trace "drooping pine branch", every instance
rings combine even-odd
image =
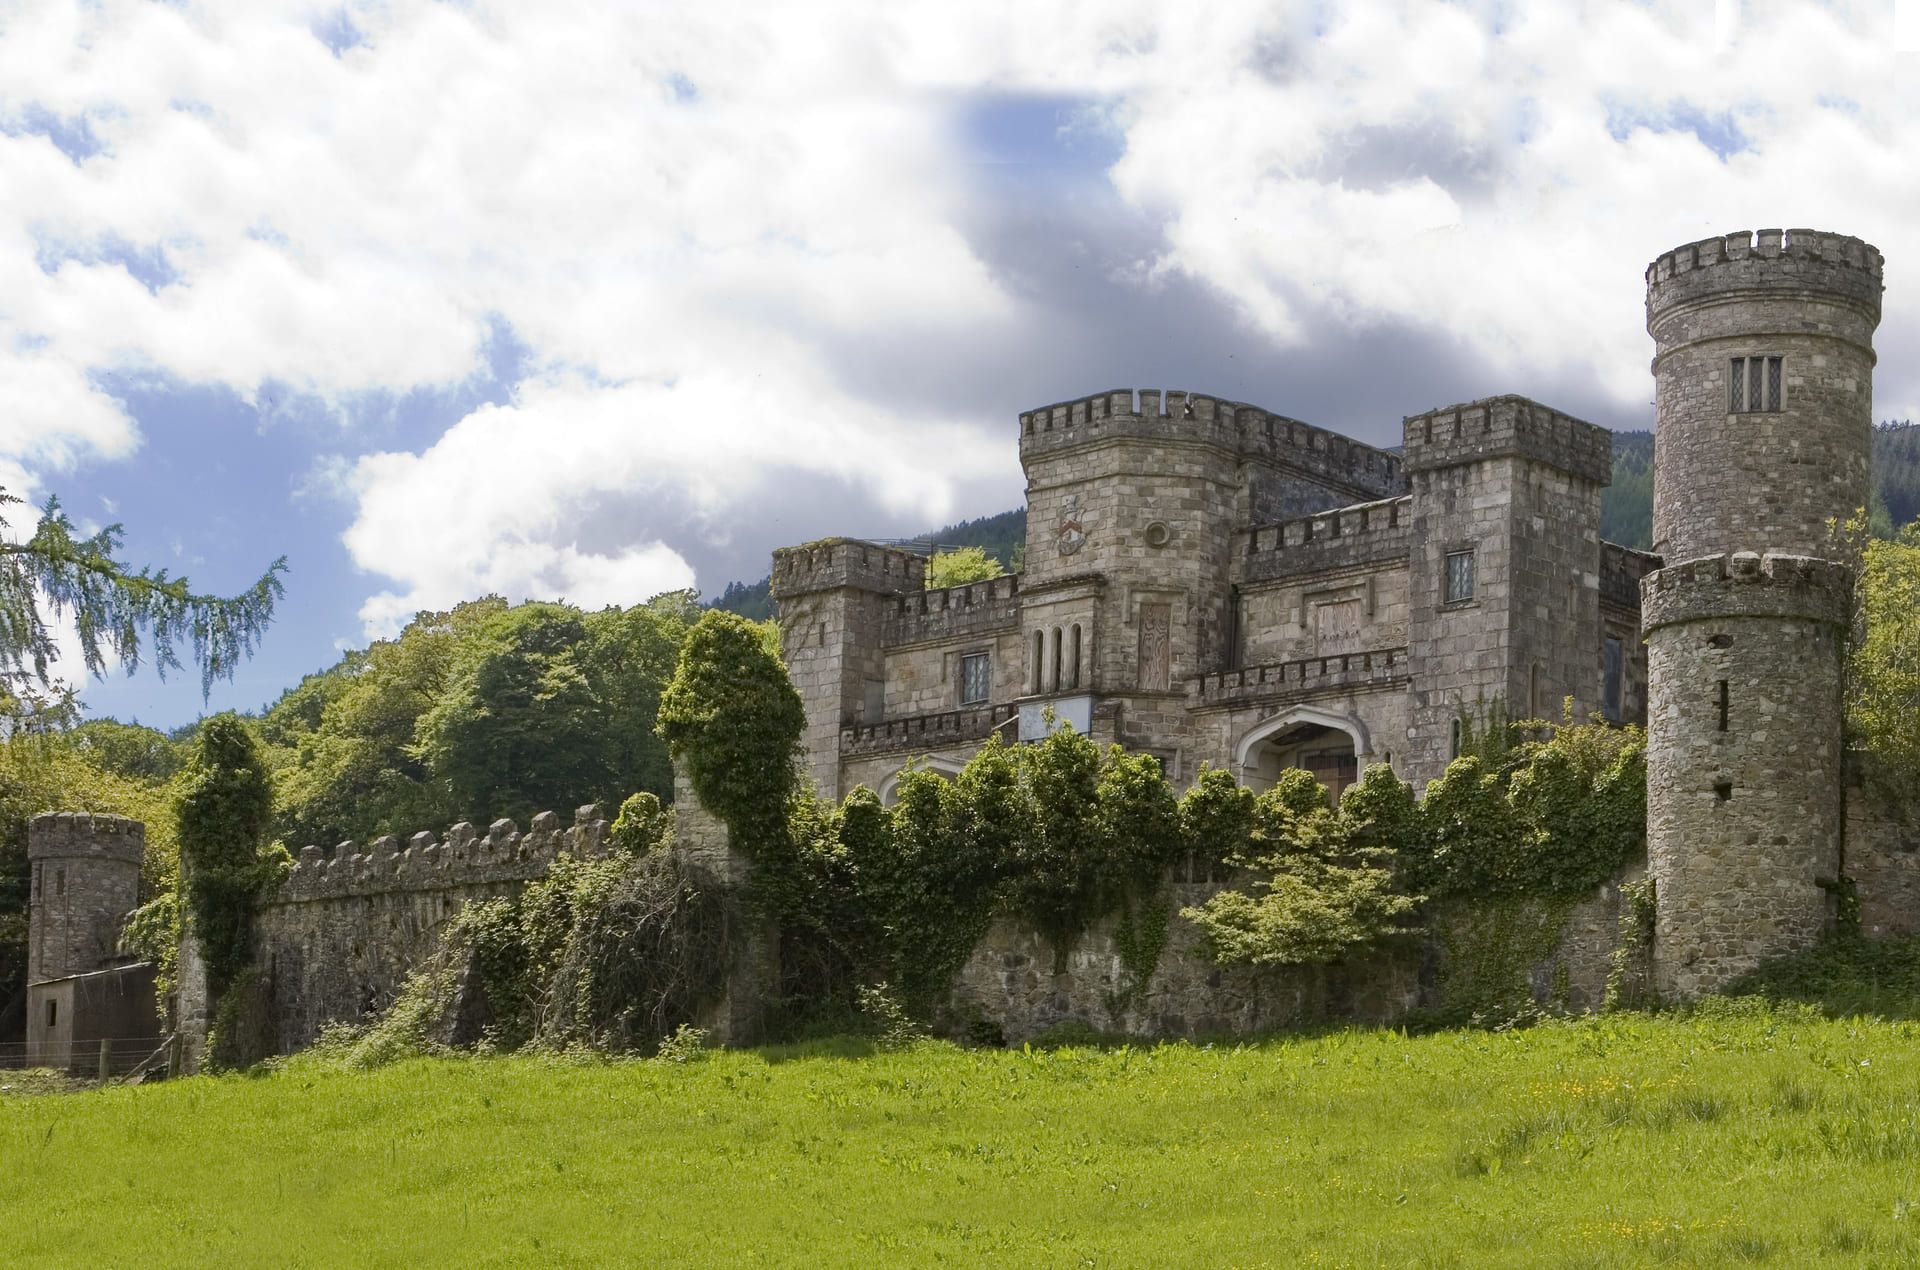
[[[283,592],[284,557],[275,561],[258,581],[235,597],[195,593],[188,579],[150,568],[136,568],[116,558],[123,535],[118,523],[81,538],[56,499],[49,498],[33,536],[21,543],[0,538],[0,677],[48,685],[57,651],[49,618],[71,617],[87,670],[101,675],[110,657],[134,671],[144,654],[161,674],[182,667],[183,652],[200,669],[204,697],[216,678],[230,678],[240,661],[253,653]],[[23,501],[0,489],[0,508]]]

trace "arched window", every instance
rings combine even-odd
[[[1063,632],[1061,628],[1056,627],[1052,630],[1050,690],[1057,692],[1061,689]]]
[[[1045,639],[1044,632],[1037,630],[1032,634],[1030,663],[1028,677],[1029,692],[1036,694],[1044,690],[1044,647]]]
[[[1069,677],[1070,687],[1077,690],[1082,687],[1082,627],[1077,623],[1071,626],[1070,639]]]

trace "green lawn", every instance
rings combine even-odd
[[[893,1054],[795,1050],[716,1054],[687,1063],[484,1059],[412,1061],[365,1073],[299,1061],[276,1073],[55,1096],[0,1096],[0,1209],[9,1266],[781,1264],[1122,1265],[1912,1265],[1920,1262],[1920,1024],[1826,1020],[1754,1006],[1702,1016],[1617,1016],[1500,1034],[1359,1031],[1240,1047],[970,1052],[935,1045]]]

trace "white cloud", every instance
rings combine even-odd
[[[138,440],[123,407],[93,386],[98,371],[132,366],[254,395],[267,380],[331,401],[469,378],[496,320],[529,346],[535,373],[509,406],[476,411],[421,454],[374,454],[308,483],[348,488],[359,506],[347,546],[384,587],[363,614],[372,627],[485,588],[602,602],[689,580],[684,548],[639,525],[623,544],[585,548],[569,514],[582,498],[672,489],[699,508],[716,536],[786,470],[833,478],[901,507],[944,508],[958,480],[1009,469],[1012,454],[932,399],[891,418],[836,374],[876,342],[958,347],[1022,313],[1019,285],[991,275],[965,237],[970,155],[953,114],[970,93],[1043,92],[1096,103],[1125,146],[1110,178],[1121,197],[1165,226],[1154,260],[1095,262],[1151,299],[1156,277],[1200,278],[1279,344],[1309,345],[1326,328],[1412,327],[1453,342],[1509,377],[1489,390],[1581,381],[1635,409],[1648,397],[1639,271],[1659,251],[1717,230],[1808,223],[1876,239],[1900,267],[1911,207],[1920,206],[1919,88],[1891,52],[1885,4],[1382,4],[738,3],[350,4],[343,12],[362,37],[335,50],[313,33],[339,25],[316,4],[99,2],[0,8],[0,385],[0,482],[130,453]],[[1880,375],[1881,414],[1920,413],[1920,375],[1888,358]],[[1880,345],[1899,348],[1920,334],[1920,290],[1895,287]],[[81,119],[101,149],[76,164],[43,133],[77,136]],[[137,278],[120,247],[168,264]]]

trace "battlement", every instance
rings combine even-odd
[[[115,815],[89,813],[53,812],[35,815],[28,824],[28,856],[30,860],[88,858],[140,865],[143,860],[145,847],[144,824],[140,821]]]
[[[1235,535],[1241,581],[1259,581],[1405,557],[1412,533],[1411,496],[1351,505],[1271,524],[1249,527]]]
[[[1019,414],[1022,462],[1040,455],[1102,440],[1121,438],[1208,445],[1242,459],[1252,459],[1299,470],[1311,477],[1373,498],[1400,493],[1404,485],[1399,458],[1392,454],[1333,432],[1247,404],[1179,390],[1117,389]]]
[[[816,591],[847,587],[885,594],[910,594],[924,589],[926,558],[916,552],[848,538],[831,538],[804,545],[778,549],[774,551],[770,587],[773,598],[782,599]]]
[[[974,634],[1013,626],[1019,622],[1022,574],[1011,574],[983,581],[903,595],[894,601],[886,616],[882,640],[889,646]]]
[[[294,868],[283,881],[277,900],[296,903],[395,892],[432,891],[495,883],[531,881],[544,876],[561,853],[581,858],[604,854],[611,827],[596,804],[578,807],[572,827],[562,828],[559,817],[551,810],[537,814],[523,835],[511,819],[494,820],[484,834],[468,821],[454,824],[440,840],[430,831],[415,832],[403,845],[397,836],[381,836],[364,849],[350,841],[338,844],[330,854],[311,844],[301,849]]]
[[[1830,292],[1869,308],[1876,323],[1880,312],[1884,260],[1877,247],[1847,235],[1803,229],[1740,231],[1691,243],[1658,256],[1646,269],[1648,320],[1650,324],[1671,308],[1733,292],[1809,290]]]
[[[846,757],[861,756],[904,749],[925,750],[968,741],[983,741],[997,728],[1018,717],[1018,706],[1011,704],[981,706],[884,721],[880,723],[842,728],[840,735],[840,753]]]
[[[1511,456],[1533,460],[1606,486],[1610,482],[1612,467],[1612,438],[1608,429],[1577,419],[1519,395],[1503,395],[1442,408],[1406,418],[1403,423],[1405,466],[1409,473],[1459,465],[1487,458]]]
[[[1643,631],[1648,632],[1683,622],[1753,617],[1803,618],[1842,627],[1851,620],[1852,569],[1839,562],[1806,556],[1769,553],[1738,552],[1683,561],[1648,574],[1640,583]]]
[[[1230,705],[1279,697],[1303,696],[1325,691],[1372,687],[1404,682],[1408,676],[1407,648],[1399,647],[1278,662],[1195,676],[1186,683],[1190,707]]]
[[[1652,553],[1602,541],[1601,550],[1600,592],[1602,601],[1624,608],[1638,610],[1641,603],[1640,583],[1642,578],[1660,567],[1660,558]]]

